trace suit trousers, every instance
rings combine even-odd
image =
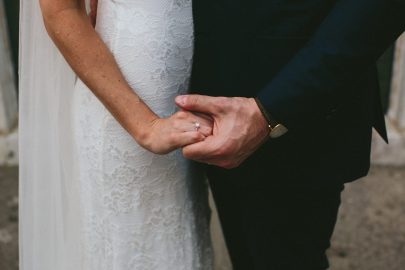
[[[338,211],[341,201],[340,196],[345,184],[321,185],[273,185],[271,176],[262,175],[260,181],[256,181],[254,172],[248,170],[244,172],[211,168],[207,172],[213,194],[218,210],[226,242],[230,255],[234,270],[325,270],[330,266],[325,251],[330,247],[330,240],[336,223]],[[301,179],[304,184],[305,179]]]

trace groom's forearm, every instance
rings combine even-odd
[[[312,119],[322,119],[342,103],[349,96],[354,93],[349,93],[347,85],[354,82],[375,65],[376,60],[385,50],[405,29],[405,2],[401,0],[339,0],[328,15],[306,46],[299,51],[293,58],[267,86],[260,92],[258,96],[264,106],[280,121],[290,128],[297,127],[307,120]]]

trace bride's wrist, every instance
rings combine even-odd
[[[136,133],[134,137],[135,139],[138,143],[146,148],[150,147],[150,144],[152,140],[153,132],[154,128],[159,120],[162,120],[156,114],[148,119],[138,126]]]

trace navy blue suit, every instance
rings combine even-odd
[[[233,96],[258,97],[269,113],[288,128],[290,132],[278,139],[270,140],[238,168],[231,170],[209,167],[208,174],[235,269],[326,269],[327,261],[324,252],[329,245],[329,239],[333,230],[343,184],[366,175],[370,165],[370,153],[371,131],[373,126],[386,139],[385,124],[380,102],[376,66],[376,60],[405,29],[405,0],[193,0],[195,27],[195,53],[191,86],[191,92],[214,96]]]

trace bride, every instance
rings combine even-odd
[[[191,68],[193,49],[193,33],[191,0],[99,0],[96,30],[87,15],[85,0],[21,0],[20,93],[20,269],[25,270],[120,270],[151,269],[178,270],[211,269],[211,252],[208,227],[209,215],[205,178],[198,165],[184,159],[177,149],[204,139],[212,133],[211,119],[183,111],[177,112],[173,101],[176,96],[187,91]]]

